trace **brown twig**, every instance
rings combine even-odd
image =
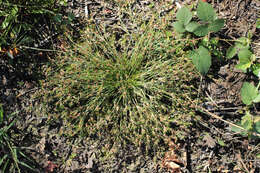
[[[201,110],[202,112],[207,114],[211,116],[224,122],[230,125],[238,128],[244,131],[248,131],[242,127],[235,124],[226,120],[225,120],[219,116],[213,113],[212,113],[205,109],[199,106],[197,106],[198,110]],[[254,133],[252,134],[259,137],[260,137],[260,134]]]

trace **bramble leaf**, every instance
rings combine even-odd
[[[180,21],[185,25],[186,25],[190,22],[192,18],[192,14],[188,8],[186,7],[181,7],[183,8],[179,9],[176,15],[176,18]]]
[[[199,26],[201,25],[196,22],[190,22],[189,24],[185,26],[185,29],[190,32],[192,32]]]
[[[241,98],[243,103],[247,105],[251,105],[254,99],[257,97],[258,93],[257,89],[253,84],[246,82],[244,83],[243,84],[243,85],[241,89]]]
[[[208,71],[211,65],[211,57],[208,50],[205,47],[201,46],[197,49],[198,50],[193,51],[191,55],[192,61],[196,68],[202,75],[206,75],[206,74]]]
[[[223,29],[224,24],[224,19],[218,19],[214,20],[211,24],[210,22],[208,29],[210,32],[219,32],[217,31],[221,30],[222,27]]]
[[[204,24],[206,25],[200,25],[192,32],[197,36],[203,36],[207,35],[209,31],[208,30],[208,24]]]
[[[237,53],[237,50],[235,46],[230,46],[232,47],[229,47],[226,53],[226,58],[229,59],[233,58]]]
[[[252,63],[251,59],[252,53],[251,51],[245,48],[245,49],[240,50],[238,53],[239,61],[239,65],[238,63],[235,67],[238,69],[242,70],[242,71],[246,72],[247,69],[251,67]]]
[[[200,20],[207,22],[214,21],[216,18],[216,14],[212,6],[209,4],[205,2],[199,1],[198,7],[197,10],[197,15]]]
[[[180,33],[186,32],[185,31],[184,24],[180,21],[176,21],[178,22],[174,22],[173,25],[176,31]]]

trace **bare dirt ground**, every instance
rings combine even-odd
[[[207,114],[198,112],[198,120],[191,120],[192,126],[188,129],[179,128],[177,132],[182,132],[183,139],[172,139],[169,145],[169,150],[166,156],[161,158],[160,164],[156,163],[152,158],[147,157],[133,146],[129,146],[118,151],[116,158],[105,161],[100,160],[101,155],[100,150],[103,146],[102,141],[96,141],[92,139],[79,138],[78,136],[68,138],[63,132],[63,120],[49,121],[47,116],[38,116],[40,109],[34,109],[39,105],[36,100],[32,99],[31,95],[38,90],[38,79],[43,78],[41,72],[41,67],[46,60],[45,56],[52,54],[40,54],[32,51],[30,56],[34,58],[26,58],[26,54],[11,60],[13,63],[7,63],[11,59],[6,56],[2,56],[0,62],[0,99],[4,106],[6,114],[19,111],[19,119],[16,130],[20,135],[17,141],[37,164],[37,172],[150,172],[172,172],[167,167],[166,161],[173,162],[181,167],[181,172],[260,172],[260,160],[256,158],[256,154],[260,152],[259,140],[251,140],[238,134],[231,132],[228,124]],[[203,95],[207,98],[211,98],[200,106],[210,112],[220,116],[224,119],[232,122],[242,116],[240,110],[242,106],[239,92],[244,80],[253,80],[253,77],[247,76],[238,71],[233,71],[234,64],[236,64],[237,60],[233,60],[220,65],[216,64],[210,73],[210,77],[203,82],[201,95]],[[246,36],[250,31],[253,34],[252,45],[255,55],[259,57],[260,30],[256,28],[256,21],[259,16],[260,2],[256,0],[239,0],[235,1],[227,0],[207,1],[212,3],[218,14],[222,18],[226,20],[225,28],[217,34],[225,38],[238,38],[242,36]],[[93,18],[98,25],[102,25],[111,29],[111,31],[118,32],[113,29],[117,24],[117,5],[109,1],[105,1],[92,0],[86,2],[88,11],[87,18]],[[132,10],[144,14],[144,18],[149,15],[149,1],[132,1]],[[171,2],[167,3],[161,3],[157,1],[153,1],[155,4],[154,8],[163,15],[171,10],[177,10],[176,5]],[[259,115],[260,111],[259,105],[255,105],[254,112]],[[188,0],[181,3],[181,5],[193,3],[193,1]],[[128,22],[130,29],[134,24]]]

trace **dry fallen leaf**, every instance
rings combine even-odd
[[[208,134],[203,137],[203,141],[205,141],[205,143],[208,147],[213,148],[216,146],[216,143],[214,139]]]
[[[54,169],[58,167],[57,165],[50,161],[46,162],[48,163],[47,167],[45,167],[45,173],[50,173],[54,172]]]
[[[180,173],[180,171],[181,173],[180,166],[173,161],[166,161],[165,163],[165,167],[171,170],[172,172],[173,173]]]
[[[175,155],[175,150],[177,150],[180,148],[172,141],[170,141],[169,144],[170,151],[166,153],[164,158],[162,162],[162,165],[163,167],[168,169],[171,170],[171,173],[179,173],[182,171],[180,170],[181,166],[179,166],[184,164],[178,159],[176,153]]]

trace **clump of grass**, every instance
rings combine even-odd
[[[94,137],[100,137],[109,136],[110,142],[115,143],[120,142],[134,144],[137,146],[145,146],[147,150],[154,149],[163,143],[164,136],[169,133],[170,129],[168,124],[171,118],[170,114],[182,104],[184,96],[183,91],[184,86],[183,81],[191,77],[189,74],[192,70],[190,63],[183,60],[184,58],[175,53],[177,46],[173,44],[172,39],[166,39],[164,32],[152,28],[153,23],[149,23],[146,27],[144,25],[142,34],[125,34],[117,41],[113,35],[103,34],[95,27],[89,26],[83,34],[83,41],[76,47],[77,53],[73,51],[62,55],[58,58],[55,67],[46,68],[49,70],[47,80],[43,82],[43,88],[41,92],[44,97],[43,103],[46,103],[51,114],[64,118],[68,121],[68,125],[74,127],[74,133],[82,132],[86,135]],[[185,68],[190,69],[184,72]]]
[[[11,120],[11,116],[4,116],[4,113],[2,105],[0,103],[0,168],[1,172],[5,173],[6,172],[17,172],[19,173],[26,170],[30,170],[31,172],[35,170],[32,165],[32,161],[25,155],[17,145],[19,144],[17,144],[12,136],[12,130],[11,130],[15,123],[15,120]]]

